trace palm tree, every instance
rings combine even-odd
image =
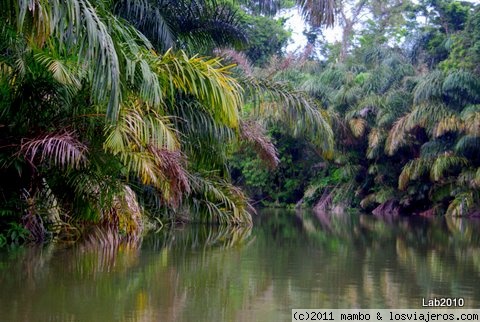
[[[336,7],[339,4],[334,0],[297,0],[296,3],[303,15],[310,24],[315,27],[323,25],[329,26],[333,26]],[[246,5],[259,11],[260,12],[270,14],[275,14],[280,7],[280,0],[242,0]]]
[[[235,131],[239,125],[239,112],[242,101],[240,85],[228,74],[229,67],[221,64],[220,60],[188,56],[181,52],[168,51],[160,55],[154,52],[150,41],[133,27],[115,16],[106,3],[72,0],[59,3],[43,0],[41,4],[25,2],[4,1],[1,6],[9,10],[2,11],[3,31],[0,41],[0,61],[2,96],[1,124],[2,140],[2,173],[10,176],[23,192],[15,197],[24,199],[23,221],[32,229],[49,224],[71,227],[75,218],[113,225],[127,233],[132,233],[141,229],[139,198],[139,192],[151,187],[164,206],[177,207],[183,197],[195,193],[207,200],[213,198],[215,207],[223,214],[222,221],[250,222],[246,198],[221,181],[199,181],[200,176],[189,174],[190,167],[182,150],[182,135],[176,126],[177,121],[168,112],[186,98],[202,107],[214,124]],[[218,213],[211,206],[213,220],[218,220]],[[129,205],[130,212],[121,210],[124,203]],[[6,193],[9,202],[16,196]],[[220,190],[209,196],[205,191],[215,191]],[[34,238],[43,239],[45,235],[40,234]],[[47,199],[45,193],[53,197]]]
[[[320,135],[328,133],[329,127],[325,120],[300,94],[290,93],[286,87],[253,79],[239,81],[231,75],[233,66],[223,64],[222,59],[191,56],[180,50],[161,51],[160,42],[168,38],[159,26],[157,33],[141,33],[136,27],[146,30],[157,11],[152,4],[144,2],[145,8],[155,12],[142,12],[138,2],[116,2],[84,0],[19,2],[3,0],[1,18],[4,22],[0,39],[0,72],[1,104],[0,109],[0,171],[15,187],[0,185],[4,204],[0,212],[4,215],[4,224],[21,220],[36,241],[47,238],[48,227],[59,238],[71,239],[80,236],[85,223],[96,223],[133,236],[142,230],[145,214],[168,220],[185,219],[235,224],[251,224],[252,209],[244,193],[230,183],[226,163],[227,149],[239,138],[252,142],[261,151],[269,151],[270,160],[275,160],[275,148],[261,132],[252,131],[240,117],[245,98],[242,86],[261,90],[259,100],[270,103],[272,116],[275,98],[283,98],[280,113],[298,125],[297,117],[319,129],[317,139],[326,149],[332,140],[322,141]],[[211,7],[195,7],[212,14],[217,22],[232,15],[226,8],[212,11],[211,2],[204,2]],[[144,13],[145,21],[136,20],[134,25],[117,15],[131,19]],[[219,42],[213,31],[214,22],[205,40]],[[173,41],[181,48],[192,41]],[[185,2],[181,5],[198,6],[200,2]]]

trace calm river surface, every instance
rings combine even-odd
[[[161,231],[145,237],[142,243],[104,247],[91,242],[69,247],[48,246],[40,248],[26,248],[0,253],[0,321],[290,321],[291,308],[420,308],[423,297],[463,297],[468,308],[480,308],[480,221],[454,218],[428,220],[423,218],[386,220],[366,216],[336,215],[315,215],[282,211],[263,211],[252,229],[189,226]]]

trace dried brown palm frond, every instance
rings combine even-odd
[[[255,150],[259,156],[269,167],[274,168],[278,165],[279,161],[277,149],[266,134],[263,128],[259,123],[252,120],[247,120],[245,121],[241,121],[240,126],[240,135],[241,139],[253,145]]]
[[[381,147],[384,143],[386,139],[386,135],[385,130],[377,128],[372,128],[368,136],[367,158],[372,159],[379,156],[381,152]]]
[[[463,132],[465,129],[465,125],[463,121],[455,115],[451,115],[451,116],[441,119],[435,126],[433,135],[436,139],[437,138],[449,132]]]
[[[348,121],[350,129],[355,137],[358,138],[362,137],[364,135],[368,125],[365,119],[361,118],[353,118]]]
[[[86,165],[88,161],[87,157],[88,147],[77,139],[74,132],[66,130],[62,132],[44,135],[34,139],[24,139],[17,154],[18,156],[22,155],[33,164],[40,163],[49,163],[61,168],[73,168],[77,169]]]
[[[465,130],[468,135],[473,136],[480,136],[480,105],[474,105],[466,108],[462,111],[461,116],[461,117],[465,124]]]
[[[190,193],[190,187],[187,170],[185,168],[185,156],[178,150],[172,151],[165,149],[159,149],[154,146],[150,146],[148,147],[154,158],[155,162],[159,170],[163,182],[161,192],[165,201],[170,205],[174,207],[178,207],[184,195]]]
[[[385,145],[385,152],[389,155],[393,155],[401,146],[405,145],[407,140],[405,128],[407,127],[406,125],[408,122],[408,114],[403,116],[396,121],[393,126],[389,132]]]
[[[245,54],[236,50],[227,48],[218,48],[213,52],[217,55],[226,59],[226,60],[236,64],[246,75],[251,76],[252,76],[252,66],[249,60]]]

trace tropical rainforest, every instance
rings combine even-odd
[[[263,0],[0,0],[0,245],[53,240],[76,241],[94,228],[112,232],[121,238],[135,238],[150,227],[182,221],[228,225],[251,225],[255,206],[312,207],[317,211],[359,211],[381,215],[468,216],[480,213],[480,4],[443,0],[400,1],[360,0],[275,1]],[[293,53],[284,50],[291,36],[281,12],[299,10],[305,22],[306,47]],[[327,32],[337,36],[335,41],[326,41]]]

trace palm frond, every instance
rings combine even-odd
[[[296,134],[302,134],[312,138],[313,143],[317,145],[327,157],[333,150],[333,132],[329,123],[329,115],[326,110],[319,109],[301,92],[294,90],[285,83],[271,81],[271,80],[248,78],[243,81],[243,84],[249,89],[249,93],[256,101],[254,112],[258,115],[271,118],[283,122],[293,129]],[[305,132],[308,128],[308,134]]]
[[[175,35],[171,25],[168,21],[169,13],[169,3],[164,0],[157,1],[155,2],[147,0],[120,0],[115,3],[115,12],[130,22],[148,38],[153,43],[158,47],[156,48],[165,50],[174,46]]]
[[[279,164],[278,152],[276,148],[267,135],[266,137],[265,131],[259,123],[254,121],[242,121],[240,124],[240,135],[241,139],[253,145],[255,150],[263,161],[272,168],[274,168]]]
[[[401,117],[395,122],[393,126],[389,132],[385,145],[385,152],[389,155],[393,155],[401,146],[405,145],[407,140],[406,135],[406,131],[409,120],[409,114],[408,114]]]
[[[38,52],[34,55],[35,59],[47,68],[52,74],[53,78],[61,84],[66,85],[71,85],[77,88],[81,88],[80,80],[76,72],[72,70],[72,66],[68,66],[68,63],[64,61],[59,57],[52,57],[52,48],[47,51]]]
[[[197,101],[177,100],[175,105],[166,112],[172,116],[175,127],[180,134],[181,149],[186,155],[189,161],[190,167],[197,169],[227,169],[227,148],[234,140],[236,135],[236,131],[227,126],[216,121],[213,115],[201,104]]]
[[[313,26],[319,26],[323,25],[327,26],[333,26],[334,22],[334,16],[336,9],[336,0],[297,0],[297,4],[298,3],[306,20]]]
[[[463,121],[456,115],[451,115],[451,116],[443,118],[436,124],[433,135],[436,139],[437,138],[449,132],[456,132],[461,133],[465,130],[465,126]]]
[[[191,197],[197,207],[197,214],[202,215],[199,207],[203,206],[204,210],[203,214],[206,218],[200,218],[200,220],[212,222],[218,222],[222,224],[237,224],[252,225],[251,213],[255,212],[253,208],[248,202],[247,198],[241,190],[222,179],[211,175],[203,175],[198,173],[196,174],[191,174],[189,178],[192,191]]]
[[[73,132],[64,131],[63,133],[56,133],[50,134],[37,138],[23,140],[18,155],[24,155],[31,163],[48,163],[65,169],[70,168],[78,169],[86,165],[88,161],[87,155],[88,151],[87,146],[78,140]]]
[[[247,56],[242,52],[233,49],[225,48],[219,48],[214,50],[214,52],[217,56],[225,58],[227,60],[229,60],[237,65],[237,67],[241,68],[242,72],[249,76],[252,76],[253,72],[253,68]]]
[[[468,155],[473,156],[478,155],[478,151],[480,150],[480,137],[478,136],[465,135],[461,137],[460,137],[456,143],[455,144],[454,149],[458,154],[463,155]]]
[[[174,96],[177,91],[191,95],[200,101],[204,107],[209,107],[212,115],[217,121],[235,129],[238,125],[240,107],[242,106],[242,89],[235,79],[229,75],[229,71],[234,66],[222,66],[220,58],[215,58],[207,59],[195,56],[190,58],[183,52],[176,54],[169,49],[156,64],[156,71],[161,77],[165,77],[161,83],[166,85],[166,88],[170,90],[167,96],[174,100]]]
[[[450,153],[445,153],[437,157],[433,163],[431,167],[430,174],[430,179],[433,181],[438,181],[442,179],[447,171],[452,171],[460,167],[464,167],[468,166],[469,161],[465,158],[453,155]]]
[[[465,125],[465,130],[468,135],[473,136],[480,136],[480,105],[473,105],[464,109],[461,114],[461,118],[463,121]]]
[[[166,183],[161,185],[160,191],[165,201],[170,205],[174,207],[178,207],[184,195],[190,193],[190,186],[188,177],[188,173],[185,168],[185,156],[179,151],[172,151],[165,149],[159,149],[154,146],[149,146],[149,150],[154,157],[155,163],[159,170],[159,176],[161,177],[161,181]]]
[[[330,66],[320,73],[318,77],[318,82],[321,83],[326,84],[332,88],[337,90],[341,88],[345,84],[347,80],[347,74],[345,68],[345,66],[341,65],[337,65],[333,66]]]
[[[475,204],[474,194],[471,190],[467,192],[463,192],[456,195],[454,199],[449,205],[446,212],[446,216],[459,216],[457,217],[466,216],[470,212]]]
[[[437,140],[428,141],[423,144],[420,149],[420,156],[426,158],[433,158],[452,150],[452,142],[451,142],[447,140],[439,139],[435,139]]]
[[[353,118],[348,121],[350,129],[355,137],[359,138],[363,136],[368,126],[368,125],[365,119],[361,118]]]
[[[444,93],[460,101],[475,101],[480,98],[479,93],[480,87],[480,83],[477,76],[470,72],[465,70],[453,70],[448,73],[444,79],[442,89]]]
[[[332,94],[336,91],[328,85],[318,80],[318,77],[311,77],[306,80],[300,87],[301,90],[321,101],[326,108],[333,99]]]
[[[368,136],[368,141],[367,158],[369,159],[373,159],[380,156],[381,148],[384,143],[386,138],[386,134],[384,130],[377,128],[372,128]]]
[[[409,114],[407,127],[406,128],[407,131],[417,126],[427,129],[428,133],[433,133],[436,126],[439,122],[445,119],[454,116],[453,111],[449,110],[444,104],[435,104],[430,103],[424,104],[416,105]]]
[[[334,98],[334,102],[338,105],[342,105],[349,106],[356,105],[358,101],[359,101],[363,94],[361,88],[356,86],[351,86],[343,85],[336,94]]]
[[[435,70],[421,79],[414,89],[414,104],[419,104],[437,99],[440,99],[443,92],[443,88],[444,76],[443,71]]]
[[[17,30],[24,33],[25,37],[37,47],[42,48],[47,41],[52,37],[58,40],[67,48],[77,50],[79,64],[88,70],[87,74],[92,84],[93,98],[96,103],[101,104],[107,103],[107,115],[113,120],[117,119],[121,96],[120,69],[118,56],[111,36],[102,16],[101,9],[92,5],[88,0],[68,0],[64,1],[48,0],[20,0],[16,9],[16,20]]]
[[[296,2],[299,6],[302,14],[309,23],[316,27],[323,25],[329,27],[333,27],[335,18],[336,6],[337,4],[335,0],[297,0]],[[249,7],[253,8],[259,12],[264,14],[275,15],[281,7],[281,1],[277,0],[241,0],[240,2],[248,3]]]
[[[403,168],[401,173],[399,177],[398,186],[399,190],[405,190],[407,187],[410,181],[415,180],[428,173],[430,170],[434,161],[434,158],[415,158],[417,159],[410,160]]]
[[[104,148],[114,154],[121,153],[130,149],[139,149],[144,148],[148,145],[152,145],[160,149],[175,150],[179,148],[178,134],[173,127],[169,118],[161,116],[153,110],[148,110],[148,107],[140,101],[137,100],[130,103],[132,105],[123,107],[121,116],[119,120],[116,124],[110,126],[106,131],[107,136],[104,144]]]

